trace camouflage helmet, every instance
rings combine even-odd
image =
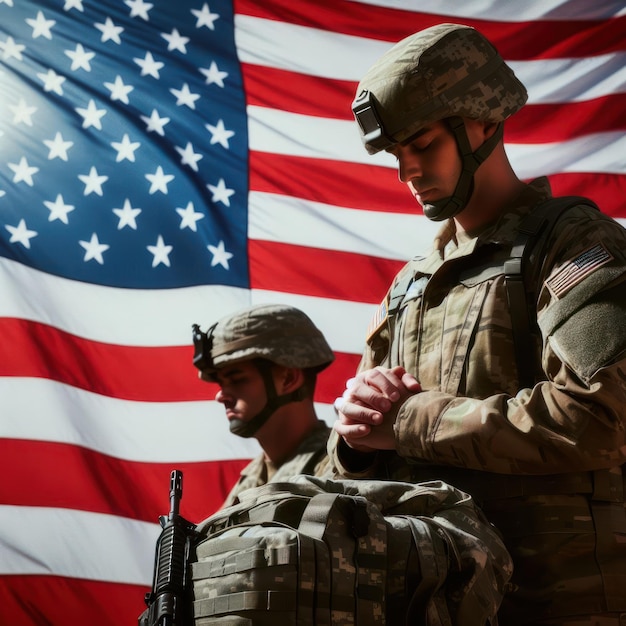
[[[527,99],[527,91],[490,42],[475,29],[464,25],[446,23],[427,28],[398,42],[372,66],[358,85],[352,109],[361,131],[363,143],[370,154],[389,148],[410,138],[423,127],[432,122],[456,116],[476,119],[489,122],[502,122],[522,107]]]
[[[196,346],[196,356],[194,362],[198,368],[208,373],[215,371],[236,362],[261,358],[283,366],[305,369],[311,368],[320,371],[328,366],[334,359],[334,355],[322,333],[304,312],[294,307],[280,304],[263,304],[244,309],[218,320],[206,334],[194,331],[194,342]],[[201,351],[198,344],[201,339],[198,334],[204,336],[203,358],[198,357]]]

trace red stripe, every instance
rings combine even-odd
[[[189,346],[154,348],[123,346],[90,341],[41,323],[11,318],[0,318],[0,335],[4,338],[0,344],[0,376],[13,376],[46,378],[110,397],[151,402],[170,402],[213,399],[217,390],[216,386],[199,380],[191,361],[193,349]],[[331,365],[333,378],[319,385],[315,400],[331,404],[340,392],[332,380],[344,380],[352,375],[358,355],[336,352],[336,361]]]
[[[4,626],[106,626],[136,625],[138,617],[145,607],[143,596],[150,589],[138,586],[42,575],[6,576],[0,576],[0,623]]]
[[[347,299],[358,302],[379,303],[384,296],[392,278],[404,264],[403,262],[348,253],[258,240],[249,240],[249,248],[251,287],[255,289],[304,293],[314,296],[333,298],[340,300]]]
[[[171,469],[181,469],[184,473],[183,498],[181,502],[181,514],[192,522],[199,522],[219,508],[248,459],[212,461],[193,463],[150,463],[130,461],[116,458],[85,448],[69,444],[19,439],[0,439],[0,473],[12,479],[3,481],[0,493],[0,503],[13,505],[67,508],[113,515],[156,523],[160,515],[167,514],[169,505],[168,487]],[[172,432],[171,436],[189,436],[189,434]]]
[[[344,0],[321,0],[315,3],[295,2],[291,0],[234,0],[235,13],[326,30],[331,23],[333,31],[362,38],[394,42],[422,29],[444,22],[459,23],[477,28],[497,47],[504,58],[511,60],[523,60],[539,58],[556,58],[579,57],[626,50],[626,15],[610,19],[588,20],[542,20],[510,22],[462,18],[452,15],[423,13],[407,10],[388,8]]]
[[[411,214],[422,211],[404,185],[399,183],[397,171],[393,168],[387,168],[374,165],[256,152],[250,152],[250,190],[290,196],[335,206],[392,213]]]

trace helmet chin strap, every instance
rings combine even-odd
[[[425,216],[433,221],[442,221],[458,215],[466,206],[470,199],[474,189],[474,175],[477,169],[491,153],[503,135],[503,124],[499,123],[495,131],[476,151],[472,151],[462,117],[450,117],[447,122],[455,138],[462,163],[462,170],[452,196],[424,205],[423,210]]]
[[[276,391],[272,375],[272,366],[270,362],[264,361],[257,362],[257,367],[263,379],[266,391],[267,401],[263,409],[251,419],[246,421],[235,419],[230,422],[230,432],[244,438],[252,438],[277,409],[286,404],[303,400],[306,396],[304,385],[292,392],[279,396]]]

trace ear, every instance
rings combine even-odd
[[[304,375],[303,370],[299,368],[285,367],[281,366],[276,369],[275,383],[277,391],[280,395],[292,392],[301,387],[304,383]]]
[[[485,139],[489,139],[496,131],[498,127],[498,123],[494,122],[483,122],[483,129],[484,137]]]

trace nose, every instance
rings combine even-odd
[[[395,150],[395,155],[398,161],[398,175],[399,181],[406,184],[411,180],[417,177],[421,174],[421,165],[418,155],[412,150],[410,145],[406,146],[398,145]]]
[[[215,400],[225,405],[228,400],[228,396],[224,391],[224,389],[220,387],[217,392],[215,396]]]

